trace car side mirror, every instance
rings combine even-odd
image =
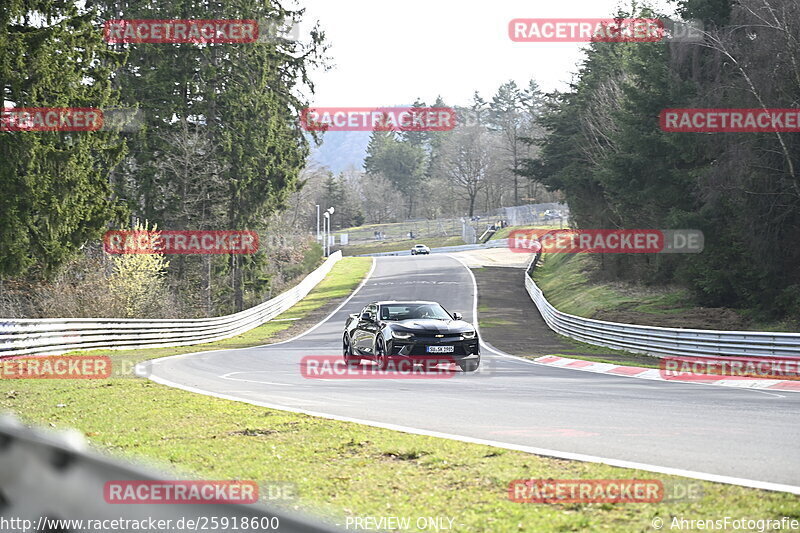
[[[374,317],[371,313],[367,312],[363,312],[365,313],[362,313],[360,319],[366,321],[372,322],[374,321]]]
[[[455,320],[461,320],[463,319],[463,315],[461,313],[457,312],[454,312],[452,313]]]

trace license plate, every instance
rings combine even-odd
[[[427,348],[427,352],[430,353],[450,353],[454,352],[454,347],[452,346],[428,346]]]

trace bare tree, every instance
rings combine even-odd
[[[456,128],[453,133],[445,142],[442,148],[443,156],[441,160],[441,174],[462,197],[467,200],[469,217],[474,214],[476,198],[486,185],[487,179],[496,163],[492,155],[494,140],[482,125],[471,124]]]
[[[703,33],[704,38],[699,44],[715,51],[721,55],[727,65],[731,65],[744,81],[744,88],[762,110],[769,108],[769,102],[781,99],[796,101],[796,91],[800,90],[800,5],[794,0],[744,0],[737,3],[737,8],[733,10],[732,24],[720,29],[714,28]],[[778,131],[774,134],[789,175],[789,182],[796,196],[800,197],[800,191],[789,134]],[[777,77],[790,80],[791,93],[782,95],[778,93]]]
[[[406,203],[402,194],[393,186],[391,182],[382,175],[363,175],[360,181],[359,186],[364,215],[367,223],[383,223],[403,220],[405,212],[404,207]]]
[[[183,119],[170,131],[162,135],[162,146],[168,147],[166,151],[158,153],[156,158],[150,163],[154,170],[158,204],[163,215],[164,229],[187,229],[191,230],[216,229],[225,218],[223,203],[219,200],[225,196],[225,185],[221,176],[223,168],[218,159],[206,129]],[[207,255],[202,258],[202,265],[198,264],[201,260],[181,255],[173,262],[174,276],[178,283],[185,279],[202,277],[204,281],[202,304],[208,317],[213,313],[212,280],[212,256]],[[196,293],[195,284],[185,283],[185,293]],[[191,268],[202,268],[202,274],[187,275]]]
[[[223,169],[216,156],[213,144],[205,129],[183,120],[171,131],[163,135],[163,145],[169,147],[168,151],[161,153],[150,163],[155,170],[157,188],[162,206],[169,208],[165,210],[165,229],[200,229],[213,228],[219,221],[224,220],[224,211],[219,200],[225,194],[225,186],[220,176]]]

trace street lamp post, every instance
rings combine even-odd
[[[331,216],[335,211],[335,207],[331,207],[323,213],[325,221],[327,222],[327,233],[324,232],[324,237],[325,241],[323,244],[326,258],[330,252],[330,245],[331,223]]]
[[[327,243],[328,241],[327,235],[327,231],[329,216],[329,214],[326,210],[323,214],[322,240],[323,254],[326,258],[328,255],[327,249],[328,249]]]

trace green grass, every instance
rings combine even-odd
[[[632,311],[651,314],[662,314],[677,313],[691,309],[688,292],[682,289],[674,289],[649,292],[643,295],[642,291],[625,294],[619,291],[611,283],[590,282],[586,273],[592,266],[592,258],[585,254],[546,254],[542,266],[534,270],[534,279],[552,305],[563,312],[585,317],[592,317],[597,311],[621,308]]]
[[[552,305],[561,311],[578,316],[603,318],[603,311],[620,310],[644,316],[665,318],[698,309],[687,290],[675,287],[653,289],[632,284],[612,283],[590,280],[588,273],[595,268],[592,258],[586,254],[545,254],[543,264],[534,271],[534,279]],[[628,363],[646,367],[658,367],[648,356],[586,344],[563,336],[562,341],[575,345],[576,350],[589,354],[613,354],[626,357]],[[747,328],[754,331],[797,331],[788,323],[753,323]],[[568,356],[592,361],[598,359],[581,355]],[[664,326],[675,327],[674,323],[665,322]],[[621,362],[603,360],[602,362]]]
[[[585,354],[613,354],[621,356],[642,357],[649,357],[644,355],[626,351],[587,343],[570,338],[565,336],[559,335],[562,341],[573,346],[576,351],[582,352]],[[568,356],[572,358],[577,356]],[[578,358],[583,358],[582,356]]]
[[[655,504],[551,505],[518,504],[507,501],[505,491],[510,480],[525,478],[630,478],[671,480],[676,478],[594,464],[556,460],[510,451],[293,414],[188,393],[141,380],[114,380],[88,383],[26,383],[0,400],[4,408],[23,413],[27,421],[81,429],[93,443],[109,451],[129,456],[155,458],[179,475],[191,472],[202,478],[286,481],[297,483],[298,506],[340,519],[349,512],[361,516],[447,516],[456,518],[457,531],[643,531],[653,516],[688,515],[698,518],[730,515],[778,517],[798,510],[798,497],[702,482],[705,497],[697,502]]]
[[[514,322],[509,320],[497,318],[495,319],[479,319],[479,327],[482,328],[503,327],[511,325],[514,325]]]
[[[656,319],[653,324],[676,328],[676,317],[686,312],[695,319],[705,313],[720,313],[718,309],[706,310],[698,306],[688,290],[676,286],[664,287],[652,287],[623,282],[611,283],[591,279],[589,274],[597,268],[590,254],[545,254],[543,264],[534,271],[534,279],[552,305],[564,312],[580,316],[604,319],[602,311],[625,311],[633,315],[638,314]],[[796,332],[799,325],[793,321],[771,321],[757,318],[750,310],[731,310],[745,319],[736,321],[734,328],[753,331]],[[711,325],[688,326],[702,329],[726,329],[725,325],[717,320]]]
[[[672,477],[590,463],[560,460],[484,446],[404,433],[279,411],[195,394],[140,379],[113,378],[105,380],[11,380],[1,383],[0,407],[16,412],[25,422],[59,428],[74,427],[83,433],[93,446],[105,453],[155,462],[178,476],[211,479],[246,479],[258,482],[279,481],[296,483],[297,499],[287,505],[316,513],[344,525],[345,516],[392,516],[419,517],[437,516],[454,518],[453,531],[650,531],[653,517],[719,518],[726,515],[765,518],[800,517],[800,499],[795,496]],[[527,478],[635,478],[689,483],[703,487],[700,500],[654,504],[519,504],[507,500],[507,487],[511,480]],[[342,260],[308,298],[284,314],[281,318],[301,316],[349,293],[359,283],[371,264],[369,259],[354,258]],[[194,347],[110,353],[114,361],[124,358],[139,360],[180,352],[263,343],[292,322],[277,322],[256,329],[247,336]]]
[[[456,246],[465,244],[461,236],[454,236],[452,237],[443,237],[421,238],[376,242],[365,244],[346,245],[337,249],[341,249],[343,254],[347,256],[352,256],[364,254],[388,252],[409,250],[416,244],[424,244],[432,248],[435,247]]]
[[[681,481],[702,486],[703,496],[699,501],[653,504],[570,504],[554,505],[513,503],[507,500],[507,484],[515,479],[637,478],[679,482],[680,478],[586,463],[553,459],[517,452],[288,413],[189,393],[142,380],[113,380],[84,383],[15,382],[0,398],[1,407],[21,413],[26,421],[58,427],[76,427],[105,452],[136,458],[154,459],[177,476],[210,479],[244,479],[258,482],[279,481],[296,483],[298,499],[290,504],[342,523],[345,516],[442,516],[455,518],[454,531],[648,531],[652,517],[689,516],[696,518],[715,518],[728,515],[760,517],[800,516],[800,502],[796,496],[703,482]]]

